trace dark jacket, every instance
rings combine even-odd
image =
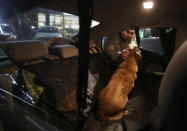
[[[124,50],[122,49],[130,48],[130,44],[131,44],[133,40],[134,45],[132,46],[137,46],[135,38],[134,37],[132,41],[127,41],[123,40],[120,36],[120,33],[114,33],[116,34],[112,34],[108,36],[106,36],[104,37],[102,43],[102,48],[104,52],[109,58],[113,63],[119,64],[121,62],[121,58],[120,60],[118,53],[122,52]]]

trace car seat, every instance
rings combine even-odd
[[[187,108],[186,104],[187,90],[187,61],[186,63],[187,57],[187,41],[185,41],[177,51],[171,60],[165,72],[160,86],[159,93],[159,102],[161,125],[161,130],[166,131],[183,131],[187,130],[186,120],[187,118]]]

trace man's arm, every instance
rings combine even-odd
[[[119,62],[119,57],[120,55],[117,49],[116,50],[116,46],[117,42],[116,44],[117,41],[113,39],[110,39],[110,38],[106,40],[103,47],[104,47],[104,51],[107,56],[114,62],[118,62],[117,63]]]

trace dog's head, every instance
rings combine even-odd
[[[130,55],[134,56],[137,62],[137,63],[142,60],[141,51],[137,48],[139,47],[134,47],[134,48],[130,50]]]

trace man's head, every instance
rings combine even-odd
[[[135,30],[126,30],[121,32],[121,37],[126,41],[131,41],[135,33]]]

